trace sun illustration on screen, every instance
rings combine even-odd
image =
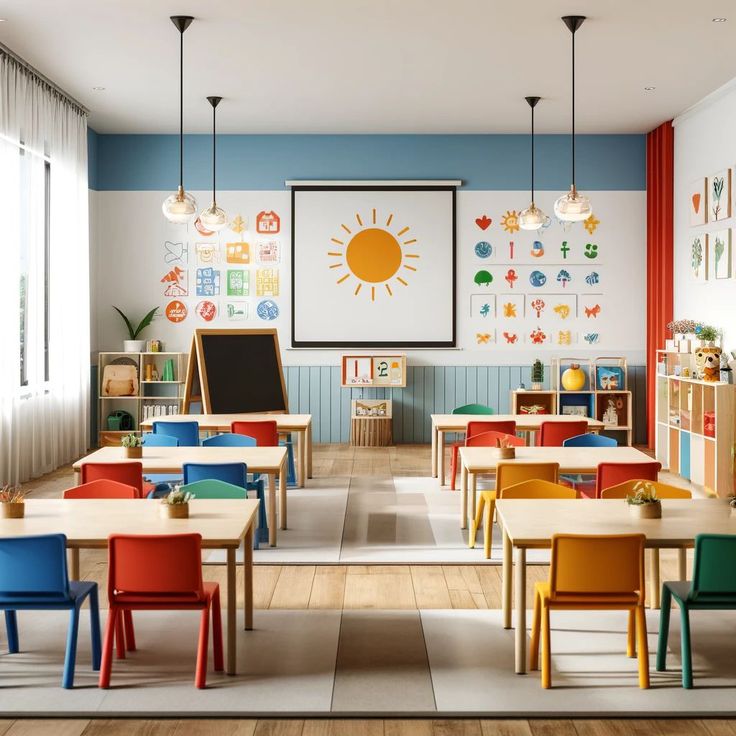
[[[393,296],[393,289],[397,284],[404,287],[408,286],[407,278],[417,271],[417,260],[421,257],[414,251],[418,240],[411,235],[409,226],[398,227],[394,224],[394,214],[390,213],[385,219],[377,214],[377,208],[373,208],[365,219],[359,212],[355,216],[355,223],[341,224],[339,234],[331,238],[331,248],[327,256],[338,260],[329,267],[338,270],[337,284],[349,283],[353,288],[355,297],[359,295],[365,286],[371,301],[375,301],[377,292]]]

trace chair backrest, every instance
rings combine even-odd
[[[491,415],[494,414],[494,410],[484,405],[473,403],[454,408],[451,414],[487,415]]]
[[[193,482],[181,486],[181,491],[190,492],[197,499],[243,499],[247,498],[247,492],[245,488],[216,479],[207,479]]]
[[[550,569],[550,579],[551,595],[553,599],[558,596],[595,594],[612,597],[637,595],[639,602],[643,602],[645,593],[644,574],[644,546],[646,537],[642,534],[620,535],[571,535],[559,534],[552,537],[552,551]]]
[[[143,444],[147,447],[175,447],[179,446],[179,440],[176,436],[160,433],[151,433],[143,433]]]
[[[211,436],[202,440],[202,446],[231,447],[253,447],[257,445],[255,438],[243,434],[227,433],[222,433]]]
[[[694,600],[736,603],[736,565],[732,564],[736,557],[736,535],[699,534],[695,538],[695,549],[693,567],[693,575],[689,597]]]
[[[692,491],[656,481],[648,481],[655,489],[658,497],[662,499],[692,499]],[[606,488],[601,491],[600,497],[606,499],[620,499],[625,498],[634,491],[634,487],[641,481],[637,479],[633,479],[624,482],[617,485]]]
[[[618,442],[613,438],[598,434],[592,433],[585,433],[564,439],[562,446],[567,447],[613,447],[618,446]]]
[[[275,420],[257,421],[234,421],[231,425],[231,433],[237,434],[246,435],[255,439],[257,446],[262,447],[269,446],[278,446],[279,443],[278,426]]]
[[[5,599],[37,601],[50,600],[69,600],[69,590],[66,553],[66,536],[62,534],[0,538],[0,603]]]
[[[558,447],[563,446],[564,440],[586,433],[588,428],[588,423],[585,419],[578,421],[555,421],[553,420],[541,422],[538,437],[539,445],[547,447]]]
[[[504,463],[502,462],[497,464],[496,473],[496,491],[502,493],[505,488],[529,480],[545,480],[553,483],[557,483],[559,472],[559,463]]]
[[[481,421],[473,420],[468,422],[466,437],[469,437],[490,431],[511,435],[515,435],[516,431],[516,422],[513,420],[498,420],[500,421],[486,420]]]
[[[641,480],[656,481],[662,465],[656,461],[637,463],[620,463],[608,462],[600,463],[597,468],[596,495],[599,499],[603,490],[630,480]]]
[[[118,462],[107,463],[85,462],[81,465],[81,485],[97,480],[113,480],[123,484],[135,487],[138,492],[138,497],[142,497],[143,481],[143,475],[142,464],[140,461]]]
[[[515,435],[494,431],[487,431],[471,436],[467,436],[464,446],[471,447],[496,447],[499,440],[504,440],[508,446],[525,446],[526,442],[524,439]]]
[[[511,486],[506,486],[500,490],[499,495],[500,499],[576,499],[577,493],[575,489],[567,487],[545,480],[534,479],[521,482]]]
[[[136,488],[130,485],[111,480],[103,479],[98,479],[63,491],[63,499],[140,499],[140,494]]]
[[[186,447],[199,446],[199,426],[197,421],[170,421],[162,420],[153,422],[153,433],[169,435],[177,438],[179,442],[179,446]]]
[[[184,483],[187,484],[202,480],[219,480],[227,483],[245,488],[247,480],[247,467],[245,463],[239,463],[185,463],[183,466],[183,475]]]
[[[181,602],[204,600],[201,564],[201,535],[197,533],[170,535],[111,535],[108,540],[109,552],[108,575],[108,593],[110,601],[133,597],[139,600]]]

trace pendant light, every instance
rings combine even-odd
[[[217,205],[216,198],[216,108],[223,98],[218,96],[210,96],[206,98],[212,107],[213,117],[212,151],[213,165],[212,184],[213,188],[211,205],[201,212],[199,219],[202,225],[207,229],[215,232],[220,230],[226,226],[228,222],[227,216],[224,210]]]
[[[534,200],[535,192],[534,184],[535,166],[535,141],[534,110],[541,98],[537,96],[527,96],[525,99],[531,110],[531,203],[529,207],[521,212],[519,219],[519,225],[521,229],[528,230],[537,230],[543,227],[549,219],[542,210],[537,207]]]
[[[592,209],[589,198],[577,191],[575,183],[575,34],[585,20],[585,16],[563,16],[562,20],[572,34],[572,121],[571,129],[572,149],[572,182],[570,191],[558,198],[554,206],[554,212],[558,219],[564,222],[573,222],[586,220],[592,213]]]
[[[163,213],[170,222],[178,224],[186,224],[195,213],[197,207],[195,198],[189,193],[184,191],[183,184],[183,35],[194,19],[192,16],[171,16],[170,19],[179,31],[180,35],[180,121],[179,144],[179,184],[177,192],[169,196],[164,202],[162,206]]]

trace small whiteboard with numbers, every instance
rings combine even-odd
[[[402,354],[384,355],[343,355],[341,359],[341,387],[390,387],[402,388],[406,386],[406,355]]]

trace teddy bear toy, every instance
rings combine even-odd
[[[700,347],[695,354],[695,363],[696,377],[701,380],[713,382],[720,380],[721,349],[716,347]]]

